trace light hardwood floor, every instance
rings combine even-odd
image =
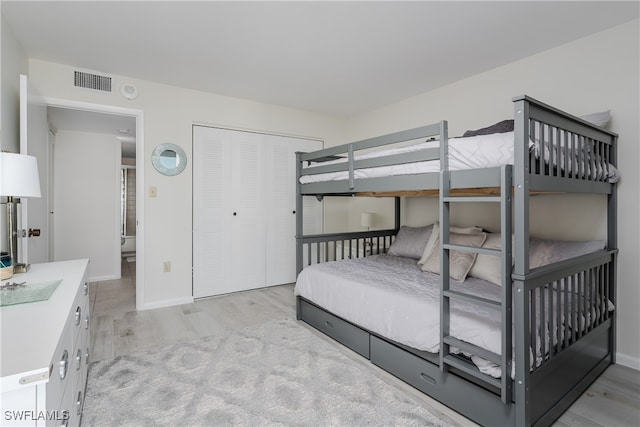
[[[92,361],[109,360],[117,356],[178,342],[191,340],[262,323],[274,318],[286,316],[295,319],[295,299],[293,295],[293,285],[284,285],[201,300],[188,304],[173,307],[136,312],[135,305],[135,263],[122,262],[123,279],[90,284]],[[623,427],[640,426],[640,372],[620,365],[613,365],[590,387],[554,425],[558,427],[586,427],[590,426]],[[475,426],[471,421],[395,378],[312,328],[305,326],[315,334],[335,346],[336,350],[348,355],[354,362],[365,365],[381,378],[400,387],[423,402],[425,406],[442,419],[444,425],[461,426]]]

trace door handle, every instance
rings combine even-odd
[[[40,236],[41,232],[41,230],[39,229],[32,229],[30,228],[28,232],[28,237],[36,237]]]

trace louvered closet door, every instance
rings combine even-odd
[[[322,149],[322,143],[317,141],[271,135],[267,135],[265,144],[267,165],[266,170],[267,177],[266,218],[267,222],[266,235],[267,248],[266,253],[266,285],[269,286],[295,282],[296,277],[295,252],[295,220],[296,172],[295,155],[297,151],[307,152]],[[314,199],[305,202],[305,233],[321,232],[322,216],[321,203]]]
[[[196,298],[262,287],[265,282],[265,224],[264,137],[259,134],[204,127],[194,126],[193,141],[194,145],[193,220],[193,291]]]

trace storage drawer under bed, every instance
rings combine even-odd
[[[364,357],[369,358],[370,354],[370,350],[369,333],[355,326],[340,318],[325,311],[303,299],[300,297],[298,301],[300,318],[304,321],[332,338],[356,352]]]
[[[514,425],[514,405],[503,405],[499,396],[455,375],[441,372],[439,366],[408,352],[371,334],[370,343],[370,358],[371,362],[423,392],[483,425]],[[495,422],[501,420],[500,424]]]

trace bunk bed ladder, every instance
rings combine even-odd
[[[450,172],[446,163],[441,171],[440,188],[440,251],[441,293],[440,302],[441,306],[440,369],[443,371],[454,368],[500,390],[502,403],[511,403],[512,395],[512,288],[511,284],[512,254],[512,165],[502,165],[500,172],[500,196],[452,196],[450,190]],[[470,203],[499,203],[501,214],[501,249],[481,248],[452,244],[450,238],[450,204],[459,202]],[[501,257],[502,290],[501,301],[485,299],[472,294],[457,291],[450,289],[450,251],[472,252]],[[453,299],[501,310],[502,333],[501,354],[494,353],[469,343],[461,341],[450,335],[450,304]],[[495,378],[481,372],[467,361],[451,353],[451,346],[499,365],[502,378]]]

